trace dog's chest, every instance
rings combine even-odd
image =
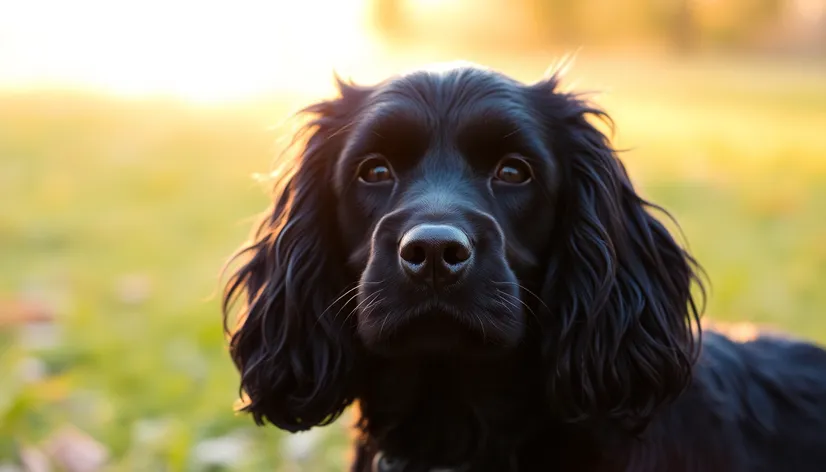
[[[393,457],[380,451],[375,456],[372,465],[372,472],[410,472],[410,466],[409,461],[399,458]],[[428,467],[417,472],[470,472],[470,465],[464,465],[459,467]]]

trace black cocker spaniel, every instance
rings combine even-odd
[[[277,186],[273,205],[237,258],[240,262],[227,284],[224,299],[225,325],[235,299],[243,305],[237,327],[231,330],[230,353],[240,372],[246,407],[256,421],[294,432],[332,423],[355,400],[360,405],[359,437],[352,471],[546,471],[733,472],[826,471],[826,351],[809,344],[767,337],[741,344],[707,331],[701,341],[698,320],[703,292],[697,265],[653,213],[667,214],[637,194],[606,136],[593,125],[593,118],[611,119],[579,95],[560,91],[556,75],[530,86],[484,68],[463,66],[437,72],[418,70],[367,88],[339,81],[340,96],[305,108],[313,118],[305,129],[306,144],[295,167]]]

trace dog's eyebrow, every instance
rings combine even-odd
[[[427,117],[414,106],[385,105],[381,105],[367,111],[361,121],[359,128],[364,130],[368,129],[377,134],[391,134],[399,130],[422,130],[427,128]]]
[[[366,109],[353,130],[352,138],[347,147],[346,155],[361,155],[374,152],[385,154],[389,158],[399,158],[403,159],[425,148],[429,140],[430,128],[426,114],[414,106],[408,106],[396,102],[382,104]]]
[[[502,145],[509,147],[517,147],[512,151],[519,151],[533,154],[542,152],[541,128],[534,118],[526,112],[515,107],[497,107],[476,110],[462,117],[457,130],[457,138],[459,146],[466,149],[493,148]]]
[[[538,127],[534,118],[528,113],[516,106],[498,106],[496,107],[488,107],[470,111],[463,116],[459,124],[458,131],[460,134],[466,132],[478,133],[482,131],[492,132],[497,137],[504,138],[518,133],[522,131],[528,132],[532,132],[536,131]]]

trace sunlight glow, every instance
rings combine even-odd
[[[0,88],[67,87],[89,89],[131,96],[151,94],[165,94],[198,101],[223,101],[276,91],[319,91],[331,86],[333,70],[347,70],[370,58],[377,46],[367,25],[368,0],[216,0],[207,2],[195,0],[25,0],[0,3]]]

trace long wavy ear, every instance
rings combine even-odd
[[[549,254],[549,265],[541,296],[550,311],[543,334],[543,355],[548,364],[548,389],[552,404],[562,418],[574,422],[593,420],[610,421],[624,429],[638,431],[645,427],[658,408],[678,396],[690,383],[699,345],[699,306],[692,294],[692,285],[696,282],[703,300],[705,292],[698,274],[701,269],[690,255],[677,244],[664,225],[652,215],[651,210],[658,210],[670,218],[668,213],[640,197],[635,191],[624,168],[606,137],[588,119],[599,118],[611,124],[608,116],[576,95],[557,92],[558,80],[553,77],[532,88],[549,134],[548,140],[563,172],[559,201],[561,214]]]
[[[352,401],[356,365],[351,329],[335,317],[331,305],[349,281],[341,270],[344,263],[338,240],[335,197],[331,188],[332,169],[341,149],[344,132],[366,91],[339,81],[340,98],[315,104],[302,111],[316,116],[304,129],[306,144],[293,172],[276,185],[273,205],[260,223],[251,241],[232,258],[245,260],[228,280],[224,293],[223,305],[225,330],[230,334],[230,353],[241,375],[241,388],[246,397],[242,410],[252,414],[257,424],[261,425],[268,421],[280,428],[291,431],[303,430],[333,422]],[[237,298],[243,305],[234,333],[226,330],[231,308]]]

